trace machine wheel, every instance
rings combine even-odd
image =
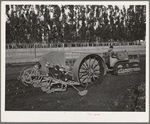
[[[89,83],[100,84],[103,78],[105,70],[104,62],[103,61],[100,57],[101,56],[99,56],[95,54],[89,54],[91,55],[84,56],[80,58],[78,58],[80,59],[76,61],[75,66],[74,77],[78,79],[77,80],[82,86],[87,87]]]
[[[31,68],[29,67],[25,67],[21,70],[20,74],[20,78],[23,74],[24,72],[27,68]]]
[[[33,83],[32,80],[32,76],[36,75],[34,73],[34,72],[33,68],[28,68],[22,71],[20,77],[21,75],[22,82],[28,84],[32,84]]]

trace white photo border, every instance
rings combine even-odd
[[[148,122],[149,120],[149,1],[109,1],[105,2],[101,1],[47,1],[2,1],[1,4],[1,121],[4,122]],[[5,5],[8,4],[63,4],[68,5],[66,4],[74,5],[78,5],[76,4],[82,5],[93,4],[93,2],[96,6],[97,4],[106,5],[146,5],[146,42],[147,40],[146,44],[146,111],[144,112],[116,112],[112,111],[108,112],[98,112],[100,111],[94,112],[80,112],[76,111],[72,112],[66,111],[62,112],[54,111],[50,112],[38,111],[35,112],[31,111],[5,111],[5,73],[3,72],[6,72],[5,65]],[[89,116],[89,113],[96,114],[100,115],[98,116]]]

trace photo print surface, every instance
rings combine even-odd
[[[91,121],[88,117],[95,118],[95,122],[103,121],[104,123],[106,113],[110,114],[113,112],[119,114],[118,112],[122,112],[126,116],[128,121],[133,120],[128,117],[127,113],[135,113],[130,117],[134,117],[138,113],[147,114],[149,101],[148,95],[149,87],[147,73],[148,64],[149,36],[149,27],[149,12],[147,11],[149,7],[147,2],[140,2],[136,4],[135,2],[105,2],[97,1],[96,4],[89,1],[85,2],[77,2],[73,1],[67,2],[46,2],[34,1],[32,2],[3,2],[1,14],[6,18],[2,20],[2,36],[4,56],[4,67],[5,73],[3,73],[4,77],[2,84],[2,104],[4,115],[14,113],[14,119],[19,111],[21,116],[28,114],[29,111],[36,114],[39,116],[41,111],[45,116],[41,121],[48,115],[55,114],[73,117],[73,122],[79,119],[84,122]],[[53,122],[58,122],[62,120],[67,121],[62,118],[59,120],[52,118]],[[104,119],[99,120],[99,116]],[[34,122],[36,120],[28,119]],[[25,116],[26,119],[31,117]],[[11,116],[9,120],[13,120]],[[134,118],[134,121],[139,120]]]

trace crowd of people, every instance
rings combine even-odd
[[[50,43],[59,43],[90,42],[102,42],[115,41],[122,42],[140,40],[144,40],[146,33],[146,5],[130,5],[127,9],[124,5],[123,8],[119,8],[116,4],[116,6],[108,5],[109,6],[100,5],[60,5],[62,6],[56,5],[6,5],[6,43],[43,43],[41,42]]]

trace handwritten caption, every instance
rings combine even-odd
[[[92,113],[87,113],[88,116],[100,116],[100,114]]]

